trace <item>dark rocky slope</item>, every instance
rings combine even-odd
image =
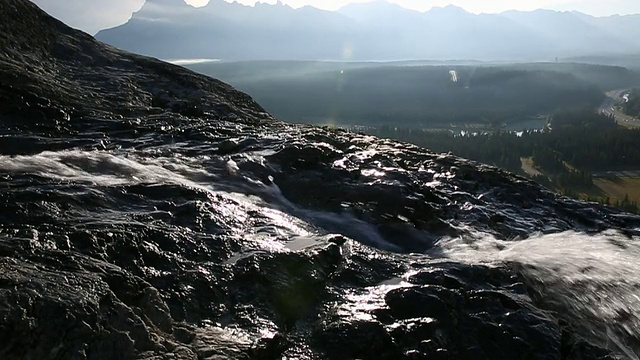
[[[623,330],[638,324],[634,314],[617,318],[617,326],[606,322],[611,319],[571,313],[567,301],[519,265],[506,262],[484,265],[455,262],[434,242],[446,238],[516,240],[537,232],[622,230],[634,236],[640,219],[614,210],[560,198],[521,178],[452,156],[440,155],[409,145],[341,131],[285,124],[270,117],[247,96],[222,83],[174,66],[107,47],[49,17],[26,0],[0,0],[0,315],[0,359],[40,359],[359,358],[605,359],[619,350],[604,339],[609,330],[637,350],[637,337]]]

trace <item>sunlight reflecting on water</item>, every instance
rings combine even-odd
[[[184,66],[185,65],[191,65],[205,63],[214,62],[218,62],[221,60],[217,59],[174,59],[170,60],[164,60],[172,64]]]

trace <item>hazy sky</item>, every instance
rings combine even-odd
[[[519,10],[532,10],[542,8],[558,10],[577,10],[591,15],[602,16],[618,14],[640,13],[640,0],[493,0],[388,0],[408,8],[423,11],[427,10],[434,6],[445,6],[451,4],[461,7],[473,13],[480,13],[484,12],[493,13],[514,9]],[[130,18],[131,14],[140,8],[145,0],[32,0],[46,11],[73,27],[78,28],[93,34],[101,29],[115,26],[124,23]],[[372,0],[281,0],[292,7],[298,7],[309,5],[328,10],[334,10],[351,2],[368,2]],[[201,6],[206,4],[209,0],[185,0],[195,6]],[[255,3],[255,0],[238,0],[238,2],[251,5]],[[275,3],[277,0],[266,0],[261,2]]]

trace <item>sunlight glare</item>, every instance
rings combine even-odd
[[[209,2],[209,0],[185,0],[186,3],[195,7],[201,7],[207,5]]]

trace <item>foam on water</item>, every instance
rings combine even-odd
[[[56,152],[44,152],[36,155],[20,156],[0,156],[0,171],[15,174],[30,174],[59,181],[100,186],[127,186],[141,184],[173,184],[201,190],[219,196],[233,200],[242,211],[235,209],[219,209],[228,214],[234,213],[241,220],[247,217],[247,211],[256,211],[269,220],[269,229],[261,228],[258,233],[280,238],[317,235],[332,233],[342,234],[366,244],[386,250],[397,251],[398,247],[386,241],[375,226],[346,213],[341,214],[300,208],[286,199],[276,184],[251,177],[241,172],[239,162],[251,162],[262,164],[265,159],[261,156],[243,156],[235,160],[221,157],[217,159],[208,159],[206,166],[202,159],[190,158],[177,155],[172,157],[156,157],[143,153],[116,153],[105,151],[90,151],[71,150]],[[255,233],[256,240],[267,241],[267,237]],[[273,242],[270,248],[285,247],[281,243]]]
[[[610,348],[616,348],[628,358],[639,359],[636,354],[640,347],[640,246],[639,240],[614,231],[609,231],[597,235],[569,232],[545,235],[536,235],[521,241],[504,241],[481,235],[474,239],[462,238],[440,240],[436,248],[444,256],[456,261],[472,264],[505,264],[516,265],[525,276],[531,280],[534,287],[539,287],[544,301],[551,302],[567,311],[569,315]]]
[[[260,155],[208,158],[191,158],[178,155],[159,157],[139,152],[117,153],[105,151],[72,151],[46,152],[29,156],[0,156],[0,172],[12,174],[29,174],[64,182],[84,184],[91,186],[123,186],[139,184],[173,184],[198,189],[232,200],[228,209],[219,209],[244,222],[251,212],[259,212],[266,221],[268,229],[240,228],[246,238],[265,243],[263,248],[288,250],[282,239],[293,241],[292,247],[308,246],[319,236],[332,233],[341,234],[371,246],[392,251],[400,250],[386,240],[376,225],[359,219],[347,212],[337,213],[302,208],[288,201],[270,177],[266,179],[254,178],[250,172],[242,171],[246,161],[261,166],[265,159]],[[563,309],[587,333],[600,340],[603,346],[618,349],[620,353],[631,359],[638,359],[635,353],[640,351],[640,246],[638,240],[617,232],[612,231],[594,235],[572,232],[544,235],[533,235],[527,239],[514,241],[499,240],[485,234],[438,240],[430,256],[444,257],[458,262],[501,266],[505,264],[516,267],[542,295],[542,302],[553,303],[555,309]],[[428,234],[412,234],[417,238]]]
[[[86,151],[72,150],[57,152],[43,152],[37,155],[21,156],[0,156],[0,164],[3,172],[31,174],[43,177],[64,181],[93,184],[99,186],[135,185],[144,183],[165,184],[179,184],[196,187],[200,185],[189,179],[189,177],[208,175],[204,170],[192,167],[172,159],[162,158],[141,158],[134,156],[125,156],[103,151]]]

